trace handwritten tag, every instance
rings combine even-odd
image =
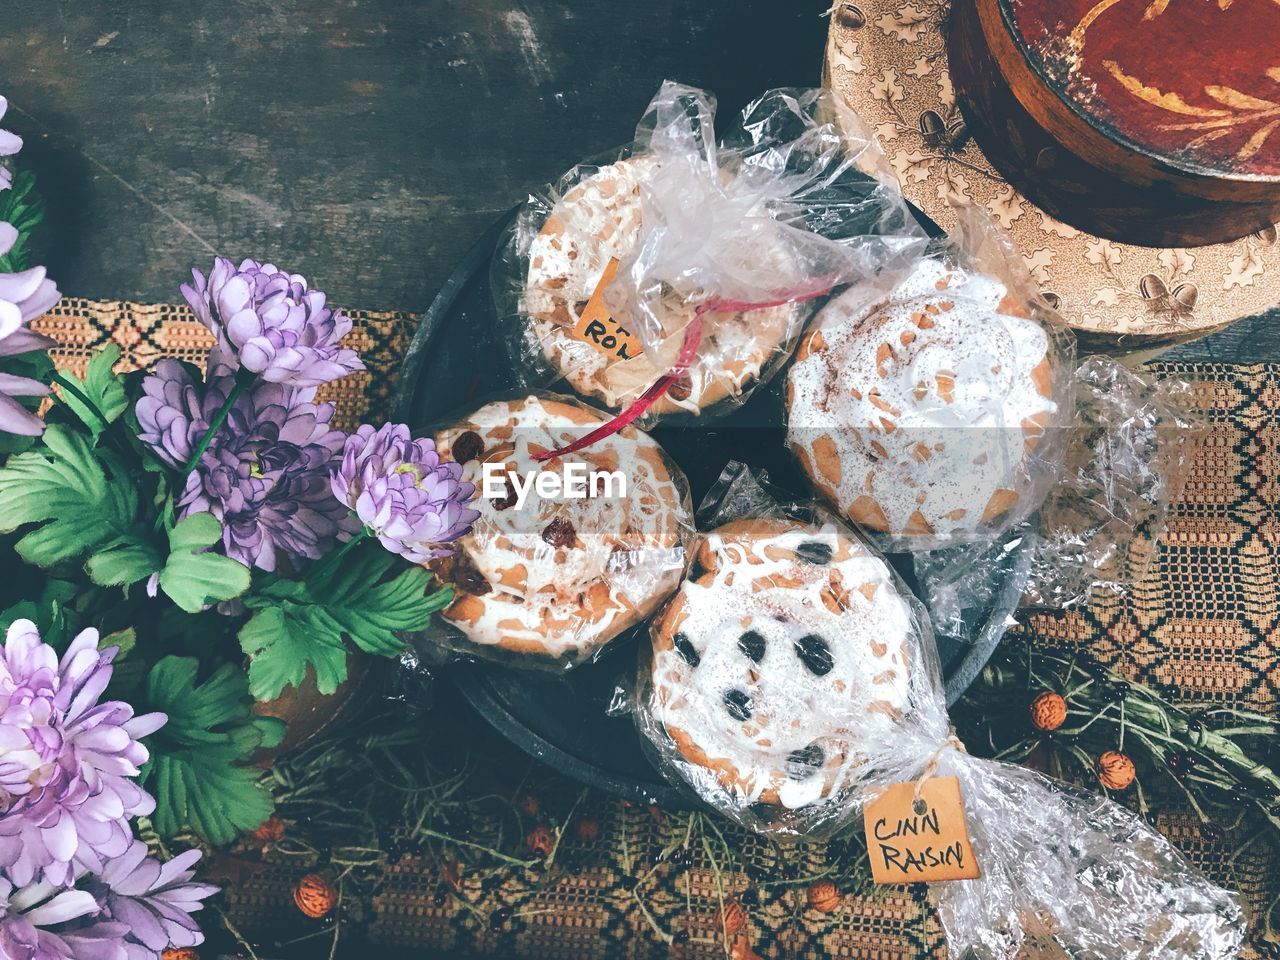
[[[620,262],[615,258],[610,260],[601,278],[575,326],[574,336],[590,345],[613,360],[628,360],[640,355],[643,348],[635,334],[613,318],[605,304],[604,293],[616,276]]]
[[[892,884],[979,878],[980,873],[966,828],[964,810],[958,779],[952,776],[927,778],[921,789],[921,804],[914,805],[916,782],[894,784],[866,807],[864,826],[874,882]]]

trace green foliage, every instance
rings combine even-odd
[[[232,599],[250,587],[250,570],[239,562],[221,555],[204,551],[218,542],[222,535],[222,524],[209,513],[197,513],[179,522],[169,533],[169,556],[159,576],[159,586],[180,608],[189,613],[197,613],[209,603]]]
[[[450,590],[427,591],[432,579],[425,569],[413,567],[391,576],[400,561],[373,542],[345,558],[343,563],[322,568],[312,582],[279,581],[263,584],[244,600],[254,614],[239,633],[242,649],[250,658],[249,677],[251,693],[259,699],[273,699],[285,688],[302,682],[309,664],[315,671],[319,692],[330,694],[347,675],[345,638],[367,653],[391,656],[405,647],[396,633],[424,629],[433,614],[450,601]]]
[[[114,449],[95,448],[84,435],[63,424],[51,424],[35,449],[12,457],[0,471],[0,532],[29,528],[16,544],[18,554],[29,563],[46,569],[85,557],[85,569],[95,585],[124,588],[159,573],[159,586],[183,611],[198,612],[208,604],[237,597],[249,587],[249,570],[234,560],[204,551],[219,540],[223,528],[211,514],[195,514],[168,530],[138,520],[138,477],[144,472],[124,470]],[[83,382],[94,390],[89,399],[117,418],[124,407],[112,398],[115,389],[91,375]]]
[[[262,823],[273,811],[272,795],[259,784],[260,771],[245,765],[256,750],[278,745],[285,727],[276,719],[253,716],[244,673],[231,664],[223,664],[202,681],[197,681],[198,661],[194,658],[168,656],[155,663],[148,676],[141,709],[162,711],[170,718],[164,727],[145,740],[152,755],[139,778],[156,796],[157,807],[153,820],[157,832],[167,838],[190,829],[212,844],[225,844]]]
[[[96,443],[104,430],[124,413],[128,406],[123,380],[112,371],[121,354],[120,346],[112,342],[96,352],[90,360],[83,380],[64,372],[59,375],[60,381],[70,383],[75,389],[64,389],[61,395],[62,400],[90,431]]]
[[[18,272],[30,267],[30,239],[33,232],[44,218],[44,205],[35,189],[36,176],[28,170],[20,170],[15,174],[10,189],[0,192],[0,221],[9,222],[18,232],[19,236],[9,251],[0,258],[0,272]]]
[[[11,532],[28,525],[36,525],[15,544],[19,555],[27,562],[45,569],[130,538],[137,508],[136,490],[110,451],[94,451],[87,438],[65,426],[56,424],[48,426],[37,449],[10,457],[0,474],[0,532]]]

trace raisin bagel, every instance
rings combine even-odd
[[[616,635],[647,618],[678,586],[685,564],[684,541],[693,524],[686,481],[650,436],[631,427],[575,454],[537,464],[533,455],[560,447],[607,420],[606,415],[570,399],[534,395],[488,404],[435,436],[440,453],[464,464],[464,478],[477,484],[475,507],[482,513],[468,534],[457,542],[452,556],[431,565],[440,580],[454,585],[455,597],[441,615],[477,649],[545,657],[568,666],[590,656]],[[583,463],[589,471],[618,472],[626,479],[625,497],[601,483],[584,498],[540,497],[533,488],[521,507],[509,475],[538,469],[559,472],[565,462]],[[499,496],[485,498],[483,465],[501,463]]]
[[[764,804],[795,810],[813,806],[846,785],[863,743],[890,735],[910,696],[909,653],[914,636],[913,616],[884,561],[858,540],[831,524],[815,526],[790,520],[734,520],[701,537],[690,576],[651,627],[652,655],[646,731],[659,750],[677,754],[678,767],[704,798],[725,810]]]

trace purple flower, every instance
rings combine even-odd
[[[346,438],[340,465],[332,473],[333,494],[354,512],[365,527],[378,537],[385,548],[417,564],[449,553],[439,546],[465,534],[480,513],[465,506],[474,492],[474,485],[461,480],[462,466],[453,462],[442,462],[431,439],[412,440],[407,425],[387,424],[377,430],[366,424]]]
[[[134,841],[127,851],[107,864],[101,872],[83,879],[82,884],[94,892],[101,907],[101,917],[120,925],[127,931],[126,941],[147,951],[138,956],[157,956],[168,947],[180,948],[196,946],[203,941],[203,935],[190,914],[202,908],[202,901],[219,891],[216,886],[191,882],[195,872],[190,868],[202,856],[199,850],[189,850],[164,863],[147,856],[147,847],[140,841]]]
[[[151,813],[155,805],[151,797],[131,780],[149,756],[140,739],[161,727],[167,718],[158,713],[135,717],[130,706],[120,701],[96,702],[110,681],[116,648],[98,651],[98,631],[89,629],[75,637],[60,662],[53,648],[42,642],[32,621],[18,619],[9,628],[0,662],[0,727],[10,742],[27,741],[16,763],[29,769],[27,785],[16,787],[10,768],[0,800],[0,870],[20,887],[38,880],[68,886],[80,869],[101,870],[104,860],[125,854],[133,840],[128,818]]]
[[[237,269],[229,259],[218,257],[208,279],[193,268],[194,285],[182,285],[181,291],[197,317],[217,338],[209,369],[225,364],[233,371],[243,367],[267,381],[299,387],[318,386],[365,368],[354,351],[339,347],[339,342],[353,327],[350,318],[327,307],[324,293],[308,290],[306,280],[299,275],[285,273],[274,266],[245,258]]]
[[[6,157],[15,155],[22,149],[23,141],[21,137],[7,130],[0,129],[0,157]],[[12,172],[6,167],[0,164],[0,190],[7,189],[12,185]],[[7,113],[8,105],[7,98],[0,96],[0,120]]]
[[[280,552],[292,560],[317,559],[332,547],[349,514],[333,497],[327,476],[342,447],[343,433],[329,428],[333,405],[312,403],[315,390],[258,381],[241,392],[189,477],[179,501],[179,519],[195,512],[211,512],[223,523],[225,554],[246,565],[274,571]],[[179,468],[188,460],[235,384],[221,367],[205,386],[198,385],[179,362],[164,359],[143,382],[143,394],[135,407],[142,439],[167,463]]]
[[[164,949],[198,946],[205,939],[191,914],[203,907],[202,901],[217,892],[218,887],[192,882],[191,865],[201,856],[198,850],[188,851],[163,864],[147,855],[146,845],[136,839],[121,856],[112,859],[100,873],[82,872],[71,888],[42,881],[18,887],[0,876],[0,958],[30,958],[34,960],[160,960]]]
[[[77,948],[88,944],[64,936],[56,929],[100,913],[100,904],[91,893],[45,882],[29,884],[19,888],[7,879],[0,877],[0,957],[17,960],[93,960],[128,956],[122,952],[97,953]],[[126,932],[123,926],[111,925],[111,929],[97,932],[111,935],[109,939],[119,939]]]
[[[44,267],[39,266],[17,273],[0,273],[0,359],[51,347],[55,341],[31,331],[26,324],[43,314],[59,300],[60,294],[53,282],[47,279]],[[39,435],[43,430],[43,421],[13,398],[45,396],[49,391],[46,385],[34,379],[0,372],[0,432],[31,436]],[[11,225],[0,220],[0,256],[6,254],[17,240],[20,233]],[[0,156],[4,153],[6,131],[0,131]]]

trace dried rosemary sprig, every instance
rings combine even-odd
[[[1103,751],[1121,751],[1132,759],[1138,771],[1137,802],[1140,812],[1149,816],[1148,792],[1155,787],[1171,785],[1184,795],[1203,823],[1236,824],[1245,812],[1255,812],[1280,831],[1280,776],[1259,757],[1274,755],[1280,747],[1280,720],[1253,711],[1224,707],[1192,712],[1175,706],[1150,687],[1130,682],[1086,655],[1058,653],[1040,648],[1029,633],[1013,635],[1003,643],[957,709],[957,718],[969,747],[1012,762],[1027,762],[1039,751],[1046,751],[1069,778],[1096,779],[1097,758]],[[1028,710],[1032,700],[1044,690],[1058,693],[1066,700],[1066,719],[1054,730],[1037,729]]]

